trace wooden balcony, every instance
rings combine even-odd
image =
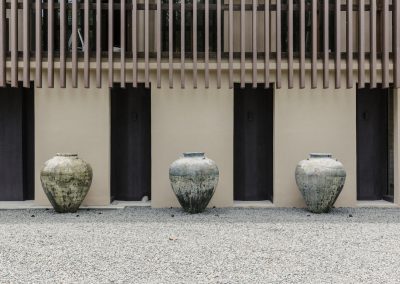
[[[233,87],[236,72],[240,73],[240,83],[266,84],[274,83],[278,89],[285,83],[290,88],[294,88],[294,80],[300,80],[299,88],[317,87],[318,73],[322,72],[324,89],[333,84],[336,88],[365,87],[367,83],[373,89],[380,83],[384,88],[400,86],[400,2],[392,0],[250,0],[245,1],[223,0],[180,1],[172,0],[122,0],[118,1],[84,0],[71,1],[63,0],[22,0],[18,1],[0,0],[0,86],[5,86],[9,80],[12,86],[18,86],[18,81],[23,81],[25,87],[29,87],[32,79],[36,87],[42,87],[43,69],[47,69],[48,87],[54,86],[55,69],[59,69],[61,87],[66,87],[66,72],[72,73],[72,87],[78,87],[78,69],[83,68],[85,87],[90,87],[90,72],[96,72],[96,87],[102,87],[102,72],[108,73],[108,85],[112,86],[117,80],[124,86],[126,81],[137,85],[139,72],[144,72],[144,84],[149,88],[151,72],[156,72],[157,87],[161,87],[161,76],[169,76],[169,87],[174,87],[173,75],[176,71],[181,74],[181,87],[185,87],[186,74],[190,72],[195,88],[198,83],[198,72],[204,72],[204,85],[209,86],[210,70],[216,71],[217,87],[221,87],[222,72],[227,71],[230,88]],[[340,85],[343,71],[346,75],[346,86]],[[311,71],[311,80],[306,80],[306,71]],[[246,81],[246,73],[251,72],[251,82]],[[334,82],[330,82],[330,72],[334,72]],[[21,68],[22,78],[17,75]],[[36,75],[31,79],[31,71]],[[114,75],[119,72],[118,80]],[[167,73],[161,71],[168,68]]]

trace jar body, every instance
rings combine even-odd
[[[203,212],[209,203],[217,187],[219,176],[219,171],[217,166],[214,161],[205,157],[204,153],[199,153],[184,153],[183,157],[172,163],[169,170],[169,176],[172,188],[180,204],[184,210],[190,213],[198,213]]]
[[[342,164],[338,161],[332,158],[332,154],[313,153],[315,154],[310,154],[310,158],[302,161],[296,166],[295,176],[297,185],[303,197],[309,211],[316,213],[326,213],[332,208],[343,188],[346,177],[346,172]]]
[[[57,154],[56,156],[46,162],[41,172],[40,178],[45,193],[56,212],[63,213],[72,213],[77,211],[89,191],[92,181],[93,174],[91,166],[83,160],[79,159],[77,154]]]

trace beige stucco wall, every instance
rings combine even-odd
[[[222,88],[218,89],[214,88],[204,89],[204,79],[200,73],[198,89],[193,89],[191,75],[187,74],[187,88],[182,90],[178,84],[180,77],[176,73],[174,89],[168,89],[168,75],[164,74],[163,88],[157,89],[156,84],[152,84],[151,96],[152,126],[152,207],[160,207],[179,206],[177,200],[173,193],[169,182],[168,173],[169,165],[185,151],[202,151],[217,163],[220,171],[220,178],[218,188],[209,206],[231,206],[233,201],[233,90],[228,88],[228,80],[224,77]],[[210,85],[215,87],[215,73],[210,73]]]
[[[295,183],[294,172],[297,163],[308,156],[309,152],[332,152],[345,166],[348,174],[345,187],[335,206],[356,206],[356,89],[335,89],[333,83],[329,89],[322,89],[322,76],[316,89],[300,89],[296,86],[290,90],[283,84],[283,89],[275,90],[274,99],[274,204],[279,207],[303,207],[304,203]],[[168,167],[183,151],[204,151],[219,164],[222,179],[210,206],[232,206],[233,189],[233,91],[227,87],[228,78],[223,76],[223,86],[219,91],[215,87],[215,75],[211,74],[210,90],[204,89],[201,83],[196,91],[190,86],[191,78],[187,78],[188,85],[186,90],[165,88],[157,89],[153,84],[152,97],[152,207],[178,206],[178,204],[171,190],[168,178]],[[163,86],[167,86],[168,82],[163,80]],[[179,77],[175,77],[175,82],[179,82]],[[341,84],[345,87],[345,79]],[[203,82],[201,76],[198,82]]]
[[[198,88],[193,89],[190,69],[186,74],[186,89],[180,89],[180,72],[175,72],[173,89],[168,88],[168,74],[163,74],[162,89],[156,88],[156,74],[151,72],[152,152],[152,207],[179,206],[170,186],[168,176],[168,166],[185,151],[203,151],[219,165],[221,176],[217,191],[209,206],[233,206],[233,90],[229,89],[227,73],[223,73],[221,90],[216,88],[216,73],[210,72],[210,89],[204,89],[203,71],[199,71]],[[303,207],[304,203],[296,186],[294,178],[294,170],[298,161],[307,157],[309,152],[330,152],[344,164],[348,174],[345,187],[335,206],[356,206],[356,88],[335,90],[332,82],[329,89],[322,89],[322,77],[319,78],[317,89],[299,89],[297,83],[298,74],[295,73],[295,88],[289,90],[285,83],[274,94],[274,204],[279,207]],[[46,73],[44,73],[43,89],[35,89],[35,195],[37,204],[49,204],[40,186],[39,173],[43,163],[57,152],[78,152],[81,157],[92,164],[94,172],[93,185],[84,203],[88,205],[104,205],[110,202],[110,112],[109,89],[107,85],[107,72],[103,73],[103,89],[94,88],[95,77],[92,73],[92,88],[84,90],[81,72],[78,90],[72,88],[62,89],[58,87],[57,73],[55,89],[46,88]],[[395,91],[395,140],[395,203],[399,203],[400,188],[399,183],[398,148],[400,119],[398,113],[400,104]],[[246,74],[246,80],[251,81],[251,72]],[[143,82],[143,74],[139,73],[139,80]],[[238,75],[235,71],[235,81],[239,81]],[[128,71],[127,79],[132,75]],[[262,81],[262,72],[258,79]],[[345,86],[344,78],[341,86]]]
[[[274,204],[278,206],[305,206],[295,182],[294,171],[298,161],[307,158],[310,152],[330,152],[344,164],[347,172],[347,177],[345,186],[335,206],[356,206],[356,89],[343,89],[335,90],[332,83],[330,89],[322,89],[322,78],[320,77],[318,83],[319,89],[300,89],[296,88],[289,90],[284,83],[281,89],[275,91],[274,116]],[[311,80],[308,73],[307,80]],[[344,80],[341,86],[345,86]]]
[[[49,204],[40,184],[40,171],[45,161],[52,157],[58,152],[76,152],[83,159],[90,163],[94,172],[92,186],[83,204],[90,205],[108,205],[110,201],[110,115],[109,90],[107,84],[103,84],[103,88],[98,90],[95,86],[95,76],[92,72],[92,87],[88,89],[83,89],[83,73],[79,72],[79,88],[71,88],[71,81],[70,72],[67,74],[67,88],[63,89],[59,88],[58,79],[59,74],[55,73],[55,89],[47,89],[47,74],[44,72],[43,88],[35,88],[35,199],[37,204]],[[105,76],[102,82],[107,82]]]

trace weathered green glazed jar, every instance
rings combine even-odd
[[[219,176],[219,171],[215,162],[205,157],[204,153],[195,152],[183,153],[183,157],[172,163],[169,170],[169,175],[172,188],[180,204],[184,210],[192,214],[203,212],[209,203],[217,187]]]
[[[77,154],[60,154],[45,162],[44,168],[41,171],[41,181],[44,191],[56,212],[63,213],[73,213],[77,211],[87,194],[90,188],[93,174],[91,166],[83,160],[79,159]]]
[[[346,177],[346,172],[342,164],[335,159],[333,159],[331,154],[319,153],[311,153],[309,159],[301,161],[297,166],[295,173],[296,183],[305,201],[308,210],[314,213],[327,213],[332,208],[343,188]]]

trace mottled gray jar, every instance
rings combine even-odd
[[[218,183],[219,175],[219,171],[215,162],[205,157],[204,153],[191,152],[189,153],[184,153],[182,158],[179,159],[172,163],[169,170],[169,175],[172,188],[180,204],[184,210],[192,214],[203,212],[212,198]]]
[[[91,166],[83,160],[79,159],[77,154],[57,154],[55,157],[45,162],[44,168],[41,171],[41,182],[45,193],[56,212],[63,213],[72,213],[77,211],[87,194],[90,188],[93,174]]]
[[[297,166],[295,173],[296,183],[306,203],[308,210],[314,213],[327,213],[333,206],[338,197],[341,192],[345,182],[346,176],[346,172],[342,164],[338,161],[332,158],[332,154],[316,153],[311,153],[309,159],[301,161]]]

